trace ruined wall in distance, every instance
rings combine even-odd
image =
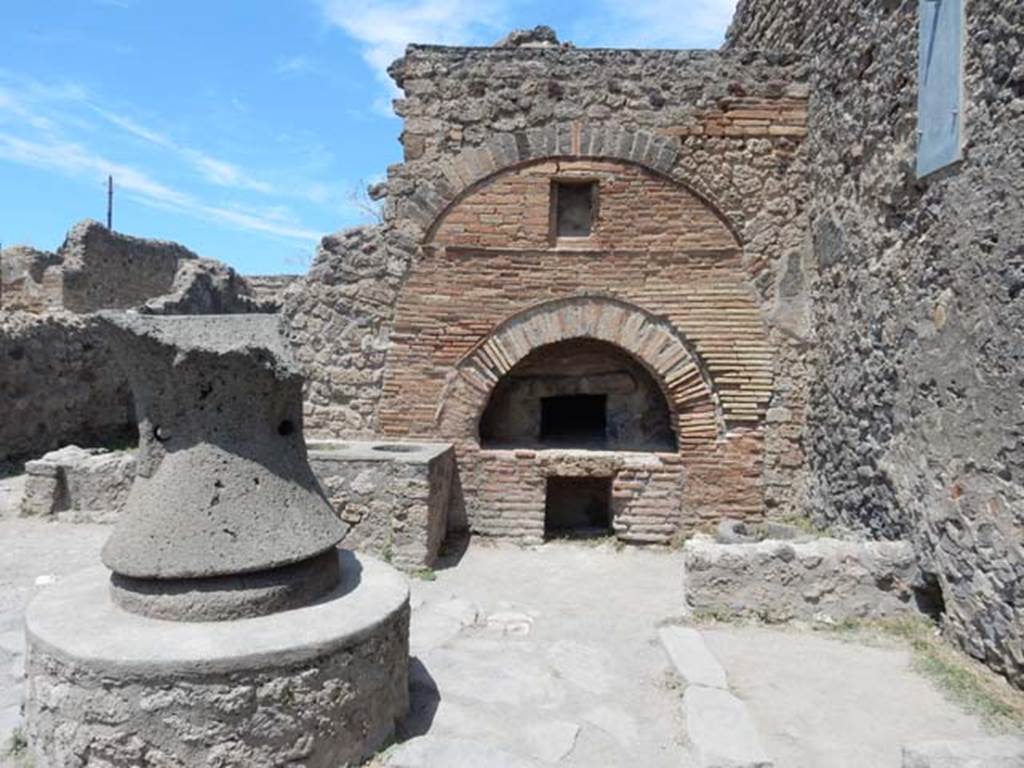
[[[114,361],[108,347],[88,317],[65,312],[41,314],[0,311],[0,461],[31,456],[71,443],[87,446],[100,445],[132,437],[135,432],[131,394],[127,381]]]
[[[4,248],[0,257],[0,461],[35,456],[73,442],[94,446],[135,433],[127,382],[87,314],[99,310],[135,309],[141,312],[163,314],[216,314],[276,311],[280,300],[270,297],[254,298],[246,281],[227,264],[201,257],[177,243],[133,237],[110,231],[97,222],[86,220],[73,226],[58,251],[51,253],[20,246]]]
[[[195,253],[176,243],[138,238],[110,231],[97,221],[85,220],[72,227],[57,254],[61,258],[64,281],[64,308],[80,313],[104,309],[125,309],[139,306],[150,299],[171,292],[180,261],[198,259]]]
[[[63,300],[63,285],[60,269],[60,259],[55,253],[42,251],[26,246],[14,246],[0,250],[0,310],[42,312],[61,308]]]

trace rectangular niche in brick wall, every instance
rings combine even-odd
[[[604,536],[611,531],[611,501],[612,479],[608,477],[547,477],[545,508],[545,538]]]
[[[552,229],[553,238],[584,238],[592,235],[597,207],[597,182],[590,179],[582,180],[556,180],[552,182],[551,191]]]

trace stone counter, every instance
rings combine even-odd
[[[454,470],[454,452],[448,443],[399,443],[348,441],[311,441],[307,443],[309,461],[331,504],[344,520],[352,526],[344,541],[346,547],[375,554],[403,569],[412,570],[433,566],[445,536]]]

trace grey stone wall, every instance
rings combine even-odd
[[[278,294],[288,284],[287,276],[255,278],[260,282],[260,296],[255,296],[248,282],[232,268],[216,260],[203,258],[178,243],[134,237],[111,231],[96,221],[84,220],[74,225],[57,251],[52,253],[19,246],[4,249],[0,254],[0,310],[40,312],[63,309],[80,314],[105,309],[131,309],[146,306],[146,311],[167,314],[211,314],[277,311],[280,301]]]
[[[0,309],[16,311],[41,312],[62,307],[63,294],[60,267],[60,259],[56,254],[24,246],[15,246],[0,250]]]
[[[60,519],[75,522],[115,522],[125,505],[136,473],[136,457],[134,451],[110,451],[100,448],[85,449],[72,445],[47,454],[40,459],[25,463],[26,479],[20,512],[22,516],[36,516],[57,515]]]
[[[814,290],[814,321],[821,350],[810,398],[808,443],[816,503],[823,517],[864,528],[882,537],[908,537],[942,588],[948,633],[967,650],[1024,687],[1024,344],[1024,58],[1024,5],[994,0],[967,2],[964,161],[921,181],[915,178],[917,2],[895,0],[873,3],[742,0],[729,35],[729,46],[802,51],[814,60],[808,141],[811,252],[820,274]]]
[[[351,526],[342,543],[345,548],[373,554],[404,570],[413,571],[434,566],[448,527],[448,516],[455,465],[452,447],[441,444],[344,443],[324,441],[309,444],[309,462],[329,501],[341,518]]]
[[[180,261],[170,287],[166,294],[150,299],[141,307],[141,311],[158,314],[220,314],[269,313],[278,310],[279,304],[271,296],[258,301],[252,297],[246,280],[232,268],[214,259],[196,258]]]
[[[202,258],[179,244],[112,233],[97,222],[87,220],[74,225],[56,254],[19,246],[3,249],[0,259],[0,461],[39,454],[72,442],[93,445],[135,434],[127,382],[86,314],[101,309],[132,309],[155,314],[220,314],[277,311],[281,300],[265,292],[255,298],[245,280],[230,267],[215,260]]]
[[[0,312],[0,461],[38,454],[71,442],[92,445],[124,440],[135,434],[131,396],[127,381],[113,360],[106,342],[96,331],[94,322],[87,316],[58,312],[39,315],[22,312]]]
[[[291,284],[300,279],[302,275],[294,274],[266,275],[247,275],[243,278],[249,290],[250,297],[261,305],[273,307],[273,311],[278,311],[281,306],[285,292]]]
[[[415,239],[400,228],[392,225],[356,228],[324,237],[307,277],[290,285],[284,294],[283,317],[295,356],[306,374],[304,405],[305,433],[311,437],[372,437],[378,434],[378,406],[382,395],[384,368],[398,292],[417,247]]]
[[[136,307],[152,298],[171,292],[179,262],[198,258],[195,253],[176,243],[138,238],[109,231],[97,221],[85,220],[73,226],[58,251],[62,264],[64,287],[63,306],[70,311],[87,312],[103,309],[124,309]]]

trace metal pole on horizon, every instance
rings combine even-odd
[[[106,222],[108,231],[112,229],[112,212],[113,190],[113,182],[112,175],[108,175],[107,194],[107,218]]]

